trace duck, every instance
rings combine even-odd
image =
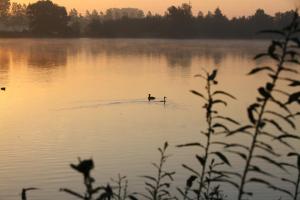
[[[162,103],[166,104],[166,101],[167,97],[165,96],[162,98],[164,99],[159,102],[164,102]]]
[[[151,95],[150,93],[148,96],[148,100],[149,102],[155,100],[156,98],[152,96]]]
[[[5,87],[1,87],[1,90],[4,91],[7,89]]]

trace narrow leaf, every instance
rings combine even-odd
[[[263,71],[267,71],[274,72],[274,71],[271,67],[267,66],[263,66],[265,67],[258,67],[251,70],[248,74],[249,75],[253,75],[259,72]]]
[[[200,143],[186,143],[188,144],[177,145],[176,147],[180,148],[185,147],[197,147],[206,148]]]
[[[213,152],[210,154],[215,154],[216,155],[225,163],[230,166],[231,166],[230,162],[229,161],[223,153],[219,152]]]

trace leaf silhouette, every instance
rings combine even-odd
[[[139,200],[135,197],[136,196],[130,195],[127,197],[131,200]]]
[[[83,196],[80,194],[76,192],[66,188],[62,188],[59,190],[70,194],[79,198],[84,199],[85,199],[84,196]]]
[[[250,134],[250,135],[252,134],[247,132],[248,129],[252,129],[254,127],[250,125],[245,125],[247,126],[244,126],[235,130],[231,131],[225,136],[228,136],[226,137],[231,136],[237,133],[243,133]]]
[[[249,147],[246,146],[241,144],[234,143],[232,144],[227,144],[223,147],[226,148],[230,148],[239,147],[244,149],[248,151],[249,151]]]
[[[257,67],[251,70],[248,74],[249,75],[253,75],[259,72],[263,71],[267,71],[274,72],[274,71],[271,67],[267,66],[263,66],[265,67]]]
[[[231,175],[241,178],[241,175],[240,174],[236,172],[226,171],[217,171],[213,170],[209,172],[212,172],[210,173],[222,174]]]
[[[238,189],[239,189],[239,185],[233,181],[225,179],[220,179],[222,178],[218,179],[215,179],[214,182],[219,182],[228,183]]]
[[[291,115],[292,114],[288,107],[283,103],[273,98],[270,100],[282,108]]]
[[[215,119],[221,119],[232,123],[236,125],[240,125],[240,123],[233,119],[229,117],[217,116],[213,117]]]
[[[229,161],[225,155],[223,153],[219,152],[213,152],[210,154],[215,154],[216,155],[225,163],[230,166],[231,166],[230,162]]]
[[[282,139],[287,139],[291,138],[292,139],[296,139],[300,140],[300,137],[296,135],[288,134],[284,134],[279,136],[275,139],[281,140]]]
[[[299,74],[299,71],[295,69],[287,68],[289,67],[285,67],[281,69],[284,71],[289,72],[297,74]]]
[[[293,194],[292,193],[288,191],[277,187],[266,181],[262,179],[256,178],[252,178],[246,182],[250,182],[259,183],[265,185],[274,190],[276,190],[284,193],[289,195],[289,196],[293,197]]]
[[[258,140],[257,139],[256,144],[259,144],[263,146],[268,149],[273,150],[272,146],[268,144],[265,142]]]
[[[188,144],[177,145],[176,147],[180,148],[185,147],[193,147],[193,146],[197,147],[206,148],[200,143],[186,143]]]
[[[279,157],[281,155],[276,153],[272,150],[274,149],[271,149],[259,144],[255,144],[255,147],[262,150],[266,151],[266,152],[271,154],[272,155]]]
[[[224,125],[220,123],[217,123],[213,124],[212,128],[223,128],[226,132],[230,132],[229,128],[228,128]]]
[[[221,100],[215,100],[211,102],[213,103],[211,104],[219,104],[220,103],[224,105],[225,106],[227,106],[227,103],[225,101]]]
[[[247,111],[248,113],[248,117],[250,121],[252,124],[256,124],[256,120],[254,116],[254,112],[258,112],[257,111],[256,109],[261,106],[260,105],[260,104],[255,103],[253,104],[252,105],[248,107]]]
[[[279,126],[279,123],[272,119],[263,119],[264,122],[267,122],[271,124],[275,127],[281,132],[288,135],[288,134],[281,126],[280,124]]]
[[[189,188],[191,188],[194,182],[197,178],[198,177],[193,175],[191,176],[190,176],[186,183],[186,186]]]
[[[298,102],[300,97],[300,92],[295,92],[297,93],[293,93],[292,96],[291,94],[286,104],[290,104],[296,102]]]
[[[200,174],[195,170],[188,166],[184,164],[182,164],[182,167],[188,170],[198,176],[200,176]]]
[[[285,178],[281,178],[282,181],[292,184],[295,186],[296,186],[296,183],[295,182]]]
[[[197,160],[198,160],[202,167],[206,166],[205,165],[205,159],[202,157],[198,155],[196,155]]]
[[[215,69],[215,71],[214,69],[211,75],[209,75],[208,80],[210,81],[214,81],[217,75],[218,70]]]
[[[289,117],[284,116],[281,114],[274,111],[265,111],[265,113],[268,113],[278,117],[285,121],[294,129],[296,128],[296,127],[293,121],[288,118]]]
[[[205,96],[202,94],[194,90],[189,91],[192,93],[193,93],[193,94],[198,96],[204,99],[205,100],[207,100]]]
[[[238,155],[243,159],[246,161],[247,159],[247,155],[246,155],[243,153],[237,151],[227,150],[227,152],[232,153]]]
[[[300,81],[296,80],[294,80],[288,85],[292,87],[300,86]]]
[[[268,54],[266,53],[262,53],[257,55],[254,57],[254,60],[260,59],[260,58],[268,56]]]
[[[260,94],[261,95],[265,98],[267,99],[271,97],[270,93],[269,92],[264,89],[266,88],[260,87],[258,90]]]
[[[251,165],[250,167],[252,167],[248,170],[251,171],[261,174],[271,177],[276,177],[270,173],[260,169],[258,166]]]
[[[268,157],[261,155],[256,155],[253,157],[259,158],[266,161],[267,162],[275,166],[276,166],[286,172],[287,170],[283,167],[282,163],[277,162],[274,160]]]
[[[219,91],[215,91],[213,94],[213,96],[219,94],[221,94],[231,98],[235,100],[237,100],[235,99],[237,98],[232,95],[224,91],[218,90]]]

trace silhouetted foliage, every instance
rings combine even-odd
[[[0,0],[0,19],[5,20],[6,16],[7,17],[9,13],[9,11],[11,4],[10,0]]]
[[[163,15],[149,13],[145,15],[142,10],[131,8],[111,8],[106,10],[106,12],[98,12],[97,10],[87,11],[84,16],[75,9],[71,9],[68,14],[65,8],[56,4],[49,0],[42,0],[27,6],[16,3],[11,4],[9,0],[0,0],[0,15],[3,19],[0,23],[0,36],[9,36],[13,37],[28,36],[47,36],[92,37],[126,37],[141,38],[145,37],[168,38],[270,38],[270,34],[260,36],[256,34],[259,30],[266,29],[272,29],[276,27],[282,27],[289,22],[293,15],[293,11],[288,11],[284,13],[277,13],[273,16],[268,15],[264,10],[258,9],[254,15],[250,16],[235,17],[231,19],[225,16],[220,8],[216,8],[214,12],[210,12],[203,14],[200,10],[197,16],[193,15],[191,5],[184,3],[180,6],[170,6]]]
[[[167,153],[168,144],[169,143],[165,142],[163,147],[162,148],[158,148],[158,150],[160,154],[160,161],[157,163],[152,163],[152,164],[157,171],[157,176],[145,175],[141,176],[145,179],[145,188],[147,192],[146,194],[140,193],[136,193],[136,197],[138,195],[150,200],[171,200],[176,198],[171,194],[170,190],[171,184],[174,180],[173,177],[175,173],[176,172],[172,172],[165,170],[165,165],[169,155],[165,154]]]
[[[292,22],[287,26],[279,30],[270,30],[260,31],[264,34],[272,34],[276,35],[278,39],[272,41],[266,53],[257,54],[254,59],[260,59],[264,57],[271,59],[276,63],[274,66],[266,66],[254,68],[248,75],[253,75],[264,72],[268,72],[268,80],[264,86],[258,88],[258,96],[255,102],[250,105],[247,110],[250,125],[246,125],[247,129],[243,131],[250,139],[250,146],[245,149],[247,153],[243,158],[246,162],[245,167],[241,175],[241,181],[239,185],[239,192],[238,199],[240,200],[247,196],[252,196],[253,194],[246,191],[245,186],[251,183],[261,184],[292,197],[296,196],[290,191],[279,187],[268,180],[267,177],[277,178],[278,177],[269,170],[265,170],[260,167],[257,161],[262,161],[273,167],[277,168],[287,173],[287,168],[291,165],[286,162],[281,162],[277,160],[281,155],[277,152],[273,145],[268,139],[277,142],[277,145],[283,145],[289,148],[294,149],[288,140],[295,139],[299,141],[300,137],[290,132],[296,130],[295,117],[299,114],[291,112],[290,105],[299,102],[300,92],[296,89],[300,81],[288,78],[290,74],[298,74],[296,67],[300,64],[299,57],[300,42],[297,36],[299,32],[299,17],[297,12],[293,12]],[[260,10],[254,15],[255,20],[262,21],[270,21],[268,17]],[[288,83],[293,92],[289,92],[281,90],[281,86]],[[279,108],[279,111],[273,108],[274,106]],[[241,130],[233,134],[242,133]],[[287,123],[285,127],[280,124]],[[270,131],[271,127],[276,131]],[[298,187],[297,184],[296,191]]]
[[[32,187],[30,188],[23,188],[21,194],[21,199],[23,200],[27,200],[27,192],[29,191],[38,190],[39,188]]]
[[[192,174],[186,181],[185,189],[177,188],[183,200],[223,200],[227,198],[219,184],[231,184],[238,192],[238,200],[253,197],[254,192],[248,191],[247,184],[258,184],[279,192],[294,200],[299,197],[300,177],[300,154],[294,150],[291,140],[300,140],[300,136],[295,134],[297,129],[295,118],[300,115],[292,106],[298,106],[300,102],[299,80],[290,75],[299,75],[298,69],[300,62],[300,42],[299,35],[300,29],[299,16],[297,12],[293,12],[290,23],[281,29],[272,29],[261,31],[262,34],[275,35],[267,51],[255,56],[255,60],[265,58],[272,61],[269,66],[258,66],[251,70],[247,75],[267,74],[266,82],[257,89],[258,95],[255,101],[250,104],[245,111],[249,121],[245,124],[241,124],[234,119],[220,114],[217,106],[228,106],[226,99],[237,99],[226,91],[214,89],[218,84],[218,69],[195,76],[205,80],[205,94],[194,90],[190,92],[204,101],[203,107],[205,111],[206,129],[200,133],[205,138],[205,142],[197,140],[183,145],[177,147],[196,147],[200,149],[195,156],[199,169],[194,169],[186,164],[182,166]],[[144,175],[146,194],[136,192],[128,195],[128,183],[126,177],[119,176],[117,181],[112,181],[118,185],[114,188],[109,185],[100,187],[94,187],[95,180],[91,175],[94,165],[94,160],[79,160],[79,164],[71,164],[70,167],[82,175],[86,190],[84,195],[64,187],[60,190],[82,200],[108,200],[112,199],[121,200],[129,199],[136,200],[140,197],[150,200],[165,200],[178,199],[171,192],[170,188],[175,172],[166,170],[165,165],[168,157],[167,150],[169,145],[166,141],[162,148],[158,148],[160,159],[158,163],[152,163],[157,172],[155,176]],[[241,173],[232,170],[232,164],[229,159],[229,154],[236,154],[246,163]],[[173,7],[168,15],[190,16],[188,6],[184,9]],[[222,14],[221,10],[217,9],[214,14],[210,14],[209,18],[216,23],[221,23],[227,20]],[[269,18],[262,10],[258,10],[252,20],[267,23],[271,23]],[[280,177],[272,172],[273,167],[285,173],[297,174],[297,177],[287,178]],[[283,157],[278,150],[279,145],[291,149],[289,154]],[[224,139],[231,139],[237,135],[239,139],[245,137],[244,142],[230,143]],[[280,181],[289,185],[287,189],[275,184],[272,180]],[[26,200],[26,191],[37,188],[29,188],[22,191],[22,199]],[[281,86],[289,86],[284,91]],[[217,147],[222,147],[222,150],[217,150]],[[288,161],[293,159],[293,165]],[[261,163],[266,164],[267,170]],[[243,144],[248,141],[249,145]],[[131,20],[123,18],[122,20]],[[228,127],[235,127],[234,129]]]
[[[68,21],[68,16],[65,7],[62,7],[55,4],[49,0],[44,0],[31,4],[29,4],[27,8],[27,14],[29,21],[29,30],[33,33],[38,35],[47,36],[61,36],[66,33]]]
[[[178,188],[184,199],[188,198],[193,200],[193,197],[189,195],[189,191],[192,190],[196,195],[196,200],[206,199],[204,200],[213,199],[217,199],[221,198],[219,191],[219,186],[214,186],[211,184],[220,182],[224,183],[225,182],[233,184],[231,180],[227,180],[228,172],[227,171],[215,169],[221,166],[226,165],[231,166],[230,162],[223,152],[224,151],[216,151],[214,146],[224,146],[224,148],[228,148],[229,146],[235,144],[229,144],[216,140],[217,135],[230,133],[230,131],[226,124],[235,125],[240,125],[237,121],[229,117],[223,116],[219,113],[218,105],[228,106],[225,98],[235,99],[235,97],[224,91],[215,89],[215,87],[218,83],[217,78],[218,70],[214,70],[210,73],[206,72],[195,76],[203,79],[206,83],[205,87],[206,95],[194,90],[190,90],[193,94],[201,98],[205,102],[203,106],[206,112],[205,118],[206,118],[207,129],[200,132],[206,139],[206,143],[197,142],[193,142],[177,146],[179,147],[198,147],[204,151],[202,155],[197,154],[196,158],[200,165],[200,172],[184,164],[183,167],[189,170],[193,174],[187,181],[185,192]],[[196,179],[199,183],[198,188],[194,189],[192,188],[192,184]],[[220,162],[215,162],[217,158]],[[228,174],[232,175],[232,173]]]
[[[79,157],[79,162],[76,166],[76,164],[70,164],[71,168],[83,175],[84,184],[86,188],[86,192],[83,194],[81,194],[77,192],[67,188],[61,188],[60,191],[65,192],[80,199],[87,200],[94,200],[94,196],[97,196],[96,200],[108,200],[112,199],[113,195],[113,191],[110,185],[98,187],[94,187],[95,180],[91,175],[91,171],[94,167],[94,162],[92,159],[86,160],[81,160]]]

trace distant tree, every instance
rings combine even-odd
[[[71,35],[78,36],[81,34],[81,25],[82,17],[81,17],[76,9],[71,9],[69,13],[69,20],[68,25],[70,32]]]
[[[148,11],[146,17],[149,18],[153,17],[152,12],[150,11]]]
[[[226,18],[225,14],[224,16],[220,8],[216,8],[215,13],[214,11],[214,16],[219,19],[226,19]]]
[[[34,34],[50,36],[60,36],[66,33],[67,29],[68,21],[68,17],[67,12],[65,7],[58,6],[58,5],[49,0],[40,0],[35,3],[31,4],[27,7],[27,13],[29,20],[29,27],[30,29]]]
[[[145,16],[143,11],[139,9],[135,8],[111,8],[106,10],[105,18],[108,20],[116,20],[124,18],[136,19],[140,19],[144,17]]]
[[[202,11],[199,11],[197,17],[198,18],[199,18],[203,19],[204,17],[204,15]]]
[[[277,12],[279,13],[275,13],[275,16],[273,22],[275,23],[275,27],[280,27],[282,28],[286,26],[286,24],[288,24],[292,19],[294,15],[294,11],[288,11],[284,13]]]
[[[177,6],[172,6],[168,8],[166,13],[165,16],[168,21],[170,27],[169,28],[169,33],[167,34],[170,34],[176,37],[181,37],[188,34],[193,34],[193,25],[192,27],[193,22],[193,18],[192,9],[191,5],[185,3],[180,6],[176,7]]]
[[[166,14],[167,17],[173,20],[181,20],[179,21],[185,20],[189,20],[193,17],[192,12],[192,8],[189,4],[185,4],[185,3],[178,7],[173,6],[169,7]]]
[[[11,5],[10,0],[0,0],[0,18],[4,19],[5,18],[8,16],[10,8]]]
[[[12,3],[11,8],[10,16],[9,21],[9,26],[12,27],[13,30],[18,31],[22,31],[28,29],[28,19],[26,13],[27,8],[26,4],[14,3],[16,2]]]
[[[252,26],[255,32],[265,29],[267,27],[272,27],[273,20],[271,16],[265,13],[266,12],[262,9],[257,9],[256,13],[252,16],[249,18],[250,22],[250,26]]]

